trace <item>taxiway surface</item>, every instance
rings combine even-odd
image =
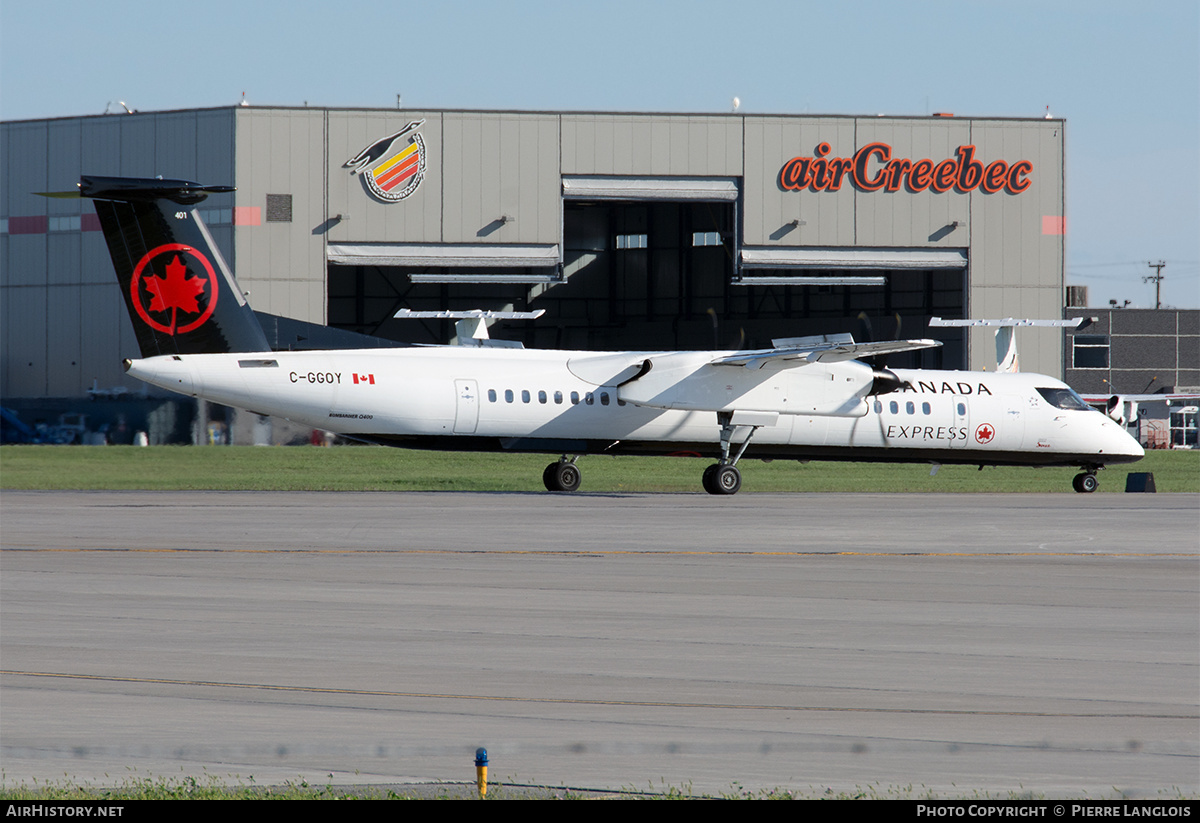
[[[740,495],[576,495],[431,493],[5,492],[0,502],[0,753],[4,782],[71,778],[104,784],[131,776],[205,774],[268,783],[302,779],[340,783],[471,779],[474,748],[488,747],[493,779],[595,788],[689,785],[697,790],[784,787],[816,792],[860,787],[1107,794],[1200,791],[1200,509],[1195,495]]]

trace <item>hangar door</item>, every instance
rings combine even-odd
[[[554,303],[547,312],[570,319],[547,344],[594,349],[632,348],[705,349],[719,345],[712,318],[721,312],[737,255],[739,182],[735,178],[659,177],[564,177],[563,183],[564,284],[545,292]]]
[[[758,346],[764,338],[805,334],[853,333],[856,338],[929,337],[944,342],[941,348],[901,353],[888,359],[889,367],[966,368],[965,334],[959,329],[929,328],[930,317],[965,318],[968,250],[951,248],[837,248],[772,246],[740,248],[738,272],[735,276],[734,311],[743,314]],[[776,333],[782,322],[792,330],[789,335]]]

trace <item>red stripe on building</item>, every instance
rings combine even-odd
[[[233,225],[245,225],[256,226],[261,225],[261,207],[233,207]]]
[[[1066,225],[1064,216],[1053,216],[1047,215],[1042,217],[1042,235],[1065,235]]]
[[[86,232],[89,231],[101,231],[101,226],[99,216],[94,213],[85,213],[81,215],[81,230]]]
[[[48,230],[48,216],[25,216],[23,217],[10,217],[8,220],[8,235],[31,234],[45,234]]]

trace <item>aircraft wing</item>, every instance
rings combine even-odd
[[[1147,394],[1130,394],[1109,393],[1105,394],[1081,394],[1082,399],[1090,405],[1101,405],[1109,403],[1115,397],[1123,402],[1177,402],[1193,400],[1200,400],[1200,393],[1169,393]]]
[[[677,352],[643,355],[633,359],[626,355],[614,364],[623,366],[617,382],[619,399],[636,405],[665,409],[693,411],[859,417],[866,414],[870,405],[865,401],[886,376],[896,376],[854,358],[942,345],[934,340],[889,341],[874,343],[855,343],[849,334],[826,338],[798,338],[774,341],[775,349],[726,353],[702,352]],[[763,365],[778,360],[783,367],[763,370]],[[729,369],[725,366],[742,366],[742,369]]]
[[[930,339],[916,339],[857,343],[850,339],[841,339],[835,337],[830,339],[814,339],[808,343],[806,338],[772,341],[777,344],[777,348],[742,352],[719,357],[711,361],[711,365],[732,365],[759,370],[768,362],[778,360],[801,360],[807,362],[838,362],[866,357],[941,346],[942,342]]]

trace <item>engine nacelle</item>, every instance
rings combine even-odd
[[[1123,426],[1127,427],[1132,425],[1137,421],[1138,404],[1137,400],[1126,399],[1119,395],[1111,395],[1106,404],[1106,414],[1113,420]]]

